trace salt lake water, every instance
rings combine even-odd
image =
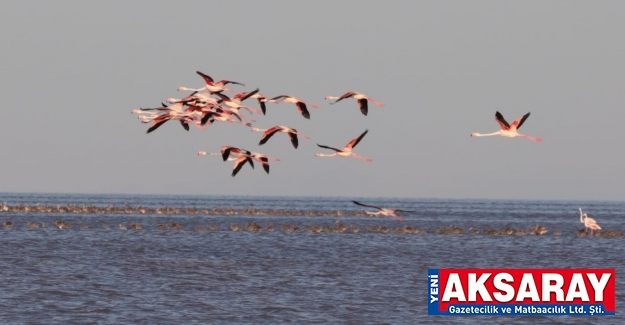
[[[0,324],[69,324],[74,323],[121,324],[336,324],[471,324],[478,322],[485,324],[625,324],[625,313],[620,310],[625,304],[625,238],[578,237],[580,206],[606,230],[624,231],[625,202],[466,200],[379,198],[103,195],[1,193],[0,201],[12,205],[62,205],[71,204],[160,207],[291,209],[305,211],[361,211],[365,209],[351,203],[352,198],[370,204],[416,211],[404,214],[403,223],[390,218],[349,216],[341,217],[320,216],[179,214],[117,214],[38,212],[0,212],[0,218],[15,223],[11,229],[0,228]],[[559,316],[555,317],[435,317],[427,315],[427,268],[615,268],[617,273],[617,315],[596,317]],[[550,233],[540,236],[519,236],[471,234],[435,234],[435,230],[452,225],[463,228],[528,228],[537,224],[547,227]],[[304,231],[305,225],[333,226],[336,221],[362,229],[357,233],[313,233]],[[427,230],[427,234],[372,233],[361,231],[368,226],[404,227],[413,226]],[[248,222],[275,226],[275,232],[230,231],[230,223],[243,226]],[[155,230],[157,224],[179,223],[185,230]],[[142,231],[120,231],[117,224],[141,224]],[[280,225],[299,225],[302,232],[280,232]],[[218,231],[195,231],[195,225],[218,225]],[[53,226],[56,219],[71,223],[72,228],[60,230]],[[47,228],[28,229],[28,221],[48,224]],[[102,223],[110,224],[111,230],[103,230]],[[562,232],[561,237],[551,234],[556,229]]]

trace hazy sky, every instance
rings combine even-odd
[[[625,196],[625,138],[622,125],[625,121],[625,2],[617,1],[538,1],[161,1],[95,2],[75,1],[3,2],[0,6],[0,38],[3,42],[0,81],[5,106],[0,112],[2,192],[290,195],[401,197],[623,200]],[[150,135],[131,109],[157,106],[168,97],[182,97],[177,86],[201,87],[203,82],[196,69],[217,78],[244,82],[247,87],[231,86],[240,91],[258,88],[267,96],[289,94],[320,106],[311,110],[311,120],[303,119],[293,104],[268,104],[267,116],[255,115],[257,127],[266,128],[282,123],[312,137],[294,150],[285,134],[277,134],[265,145],[257,146],[261,135],[241,125],[218,123],[203,131],[193,127],[186,133],[177,122],[168,122]],[[231,177],[232,162],[222,162],[219,157],[197,156],[198,149],[215,152],[223,145],[237,146],[283,159],[272,164],[269,176],[257,165],[255,171],[246,166],[235,178]],[[533,113],[519,131],[544,140],[538,143],[519,138],[471,138],[470,132],[491,133],[499,128],[493,116],[499,110],[510,122],[528,112]],[[374,161],[370,163],[351,158],[313,156],[323,151],[317,143],[341,148],[367,128],[370,132],[353,151]],[[338,96],[348,91],[359,91],[387,104],[384,108],[371,105],[368,116],[362,116],[353,98],[332,106],[323,99],[327,95]]]

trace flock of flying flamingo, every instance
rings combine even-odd
[[[241,86],[246,86],[242,83],[224,79],[217,82],[207,74],[197,71],[198,75],[203,78],[205,85],[199,88],[179,87],[177,91],[192,91],[192,93],[180,99],[170,98],[166,100],[169,105],[162,103],[161,107],[149,108],[141,108],[132,110],[132,114],[138,114],[142,123],[152,123],[146,133],[151,133],[168,121],[176,119],[187,132],[191,124],[203,130],[206,126],[216,122],[224,122],[240,124],[248,127],[252,127],[252,122],[257,122],[252,118],[245,115],[241,112],[242,108],[251,114],[267,114],[267,103],[277,104],[281,102],[294,104],[303,118],[310,119],[309,107],[317,109],[318,106],[289,95],[281,95],[269,98],[260,93],[258,88],[250,92],[243,92],[237,93],[225,86],[229,84]],[[280,159],[244,149],[230,146],[221,146],[221,153],[211,153],[199,150],[198,155],[208,155],[221,156],[224,161],[234,161],[232,176],[236,175],[247,162],[254,169],[254,160],[262,165],[266,173],[270,172],[269,161],[280,161]],[[494,118],[500,124],[500,130],[492,133],[482,134],[475,132],[470,135],[477,137],[498,135],[511,138],[520,137],[541,143],[541,138],[533,137],[519,133],[518,130],[529,117],[528,113],[517,119],[511,125],[507,122],[501,113],[497,111]],[[299,143],[299,138],[308,139],[311,138],[288,126],[277,125],[268,129],[260,129],[253,126],[252,131],[263,133],[258,145],[263,145],[278,132],[287,134],[293,147],[297,150]],[[356,154],[352,151],[368,132],[367,130],[351,141],[341,149],[319,144],[316,146],[333,151],[331,154],[317,153],[317,157],[329,157],[333,156],[352,157],[369,162],[373,160]],[[361,93],[350,91],[340,96],[326,96],[325,100],[333,100],[332,105],[349,98],[356,99],[362,114],[367,117],[369,102],[384,108],[384,103],[375,100]],[[401,217],[397,216],[394,212],[411,212],[397,209],[387,209],[352,201],[359,206],[375,208],[379,212],[369,212],[367,214],[389,216],[401,221]],[[593,219],[582,213],[580,208],[580,219],[591,232],[600,228]],[[256,99],[261,109],[254,108],[243,104],[243,101],[251,98]],[[226,96],[224,92],[233,93],[232,97]]]
[[[235,123],[250,127],[255,120],[242,112],[242,108],[251,114],[267,114],[267,103],[273,103],[277,104],[281,102],[294,104],[303,118],[310,119],[310,113],[308,108],[319,108],[313,104],[289,95],[281,95],[269,98],[260,93],[258,88],[250,92],[243,92],[237,93],[225,86],[229,84],[243,86],[243,83],[224,79],[217,82],[207,74],[197,71],[197,74],[203,78],[205,85],[198,88],[193,88],[182,86],[177,89],[181,91],[192,91],[191,94],[180,99],[172,98],[167,99],[168,104],[162,103],[161,107],[133,109],[131,113],[138,114],[142,123],[152,123],[146,133],[151,133],[170,120],[177,120],[187,132],[191,124],[203,130],[207,125],[217,122]],[[198,155],[220,155],[224,161],[234,161],[232,176],[236,176],[246,163],[254,169],[254,160],[262,165],[264,170],[269,173],[269,160],[280,161],[280,159],[268,156],[262,153],[229,146],[221,146],[221,153],[211,153],[199,150]],[[253,127],[252,131],[263,133],[260,140],[259,145],[263,145],[277,133],[284,133],[288,135],[291,143],[296,150],[299,145],[299,139],[309,139],[311,138],[288,126],[277,125],[268,129]],[[317,144],[321,148],[327,149],[335,152],[329,154],[317,153],[316,156],[331,156],[352,157],[369,162],[373,160],[356,154],[351,150],[365,137],[367,130],[352,140],[343,149]],[[326,96],[326,100],[334,100],[331,105],[348,98],[353,98],[357,100],[361,113],[366,116],[368,112],[368,102],[383,108],[384,104],[375,100],[363,94],[350,91],[339,97],[331,96]],[[256,99],[261,109],[242,104],[245,100],[250,98]],[[233,93],[232,97],[226,96],[224,92]]]

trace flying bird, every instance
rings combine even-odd
[[[267,174],[269,174],[270,168],[269,164],[269,160],[280,161],[282,161],[278,158],[270,157],[266,155],[256,152],[251,152],[250,157],[255,160],[259,161],[262,165]]]
[[[362,157],[353,153],[352,150],[364,137],[368,133],[368,129],[356,138],[352,139],[343,149],[339,149],[327,146],[317,144],[319,147],[327,149],[334,150],[336,153],[330,154],[317,153],[316,156],[323,156],[328,157],[333,156],[352,157],[363,160],[367,162],[371,162],[373,160],[369,158]]]
[[[236,94],[232,99],[227,96],[220,93],[214,93],[222,99],[218,103],[223,102],[227,106],[237,112],[240,108],[244,108],[253,113],[260,114],[261,111],[242,104],[240,103],[244,100],[252,96],[257,93],[258,93],[259,89],[253,91],[248,93],[244,93]]]
[[[145,109],[141,108],[140,111],[148,111],[152,110],[165,111],[163,114],[156,116],[143,119],[145,123],[149,122],[150,120],[153,122],[151,126],[147,131],[148,134],[152,132],[169,120],[179,120],[183,128],[187,131],[189,131],[189,123],[194,123],[196,120],[196,116],[194,116],[192,111],[182,111],[183,105],[182,103],[177,103],[170,106],[163,104],[162,103],[162,107],[157,108]]]
[[[475,132],[470,135],[478,137],[483,136],[487,136],[500,135],[504,137],[509,137],[511,138],[519,136],[533,141],[540,142],[543,140],[540,138],[536,138],[521,134],[517,132],[517,129],[520,128],[527,118],[529,117],[530,113],[528,113],[514,121],[511,125],[505,120],[501,113],[497,111],[495,117],[496,121],[500,124],[501,128],[499,131],[493,133],[485,134],[476,133]]]
[[[261,110],[264,116],[266,113],[266,106],[265,104],[268,100],[265,96],[257,92],[249,97],[250,98],[256,98],[261,108]],[[246,95],[249,94],[244,92],[240,94],[244,96]]]
[[[221,80],[217,82],[214,81],[213,78],[199,71],[195,72],[203,78],[205,82],[205,86],[197,89],[180,86],[177,90],[186,90],[197,91],[206,90],[211,93],[219,93],[223,91],[227,91],[234,92],[224,86],[229,83],[244,86],[244,84],[238,82],[227,80]]]
[[[362,114],[366,116],[368,112],[368,100],[380,107],[384,107],[385,105],[384,103],[376,101],[369,97],[363,94],[351,91],[346,93],[339,97],[331,96],[326,96],[325,99],[330,100],[336,99],[337,100],[329,104],[331,105],[336,103],[344,99],[349,98],[353,98],[357,100]]]
[[[377,212],[365,211],[366,214],[371,215],[379,216],[379,215],[392,217],[400,221],[403,221],[403,218],[397,215],[396,216],[396,212],[413,212],[415,211],[410,211],[398,209],[390,209],[382,208],[375,206],[363,204],[356,201],[351,201],[355,204],[360,206],[374,208],[380,210]]]
[[[245,163],[249,163],[252,168],[254,168],[254,166],[251,155],[251,152],[244,150],[232,147],[225,147],[225,146],[221,148],[223,153],[211,153],[204,151],[199,151],[197,155],[205,155],[222,156],[224,161],[235,161],[232,173],[232,177],[236,176],[237,174],[245,164]],[[224,154],[224,150],[228,150],[228,154]]]
[[[305,119],[310,119],[310,114],[308,110],[307,109],[307,104],[311,106],[313,108],[317,108],[317,106],[313,104],[305,102],[297,98],[291,96],[285,95],[280,95],[267,100],[268,102],[279,103],[280,101],[288,103],[295,103],[299,111]]]
[[[309,137],[297,132],[297,130],[289,127],[279,125],[273,127],[269,129],[252,128],[252,131],[260,132],[264,132],[264,133],[258,145],[264,145],[275,133],[280,132],[288,134],[292,144],[295,149],[299,148],[298,147],[298,135],[305,139],[310,139]]]

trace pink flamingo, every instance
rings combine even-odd
[[[191,94],[181,99],[171,98],[171,97],[167,99],[167,102],[172,104],[177,103],[182,103],[186,105],[191,104],[197,106],[215,105],[218,104],[218,100],[214,98],[209,97],[210,93],[200,93],[196,91]]]
[[[219,93],[225,90],[227,91],[234,92],[224,86],[229,83],[245,86],[243,84],[238,82],[227,80],[221,80],[218,82],[214,82],[213,78],[199,71],[195,72],[202,77],[205,81],[205,86],[197,89],[184,87],[185,86],[180,86],[177,90],[184,90],[199,91],[205,89],[211,93]]]
[[[310,114],[308,110],[307,109],[307,104],[311,106],[313,108],[317,108],[317,106],[313,104],[305,102],[297,98],[291,96],[285,95],[281,95],[275,97],[268,100],[268,102],[279,103],[280,101],[288,103],[295,103],[299,111],[306,119],[310,119]]]
[[[264,116],[266,113],[266,107],[265,103],[268,101],[266,97],[263,95],[259,93],[256,93],[251,96],[248,98],[253,98],[257,99],[258,102],[260,107],[263,114]],[[244,92],[236,95],[240,95],[244,96],[248,94],[249,93]]]
[[[580,214],[580,222],[584,223],[585,229],[590,229],[591,231],[591,237],[593,234],[594,230],[601,230],[601,228],[596,222],[593,218],[588,217],[587,214],[583,213],[581,208],[579,208]]]
[[[245,108],[252,113],[260,114],[262,111],[241,104],[242,101],[252,96],[260,90],[258,88],[254,91],[249,93],[235,95],[232,99],[225,95],[218,93],[214,94],[220,97],[222,102],[227,106],[232,109],[237,111],[241,108]]]
[[[316,144],[320,147],[336,151],[332,154],[327,154],[317,153],[316,156],[324,156],[328,157],[333,156],[352,157],[363,160],[370,163],[373,159],[362,157],[353,153],[352,150],[362,139],[368,132],[368,130],[364,131],[359,137],[352,139],[343,149],[339,149],[327,146]]]
[[[351,91],[346,93],[339,97],[331,96],[326,96],[325,99],[330,100],[336,99],[337,100],[329,104],[334,104],[344,99],[349,98],[353,98],[357,100],[362,114],[366,116],[368,112],[368,100],[380,107],[384,107],[385,105],[384,103],[376,101],[369,97],[363,94]]]
[[[247,150],[239,148],[228,146],[222,146],[221,151],[223,160],[226,161],[230,156],[238,158],[245,156],[250,158],[256,160],[262,164],[265,171],[269,174],[269,160],[281,161],[279,158],[275,158],[259,153],[255,152],[251,152]],[[250,166],[251,164],[253,168],[253,163],[250,162]]]
[[[240,155],[237,157],[229,157],[223,161],[235,161],[235,163],[233,167],[232,175],[230,176],[234,177],[241,169],[246,162],[250,164],[253,169],[254,167],[253,162],[251,156],[245,155]],[[220,156],[223,154],[219,153],[209,153],[205,151],[200,151],[199,150],[198,155],[211,155]]]
[[[376,206],[368,205],[363,204],[356,201],[351,201],[355,204],[361,206],[373,208],[380,210],[376,212],[365,211],[365,214],[379,216],[377,215],[389,216],[395,218],[396,220],[403,221],[403,218],[397,215],[396,216],[396,212],[413,212],[415,211],[410,211],[398,209],[391,209],[381,208]]]
[[[155,130],[159,127],[166,122],[170,120],[179,120],[181,124],[186,131],[189,131],[189,127],[188,123],[195,123],[196,119],[193,111],[182,111],[183,105],[182,103],[177,103],[170,106],[166,106],[165,104],[162,104],[163,107],[148,109],[139,109],[145,111],[155,110],[160,111],[167,111],[162,114],[155,117],[148,118],[144,118],[143,121],[145,123],[150,121],[148,120],[152,120],[153,124],[147,131],[148,134]]]
[[[240,114],[227,110],[222,109],[217,107],[214,111],[204,111],[202,114],[201,125],[205,125],[207,123],[211,124],[215,121],[234,123],[238,123],[250,127],[252,126],[251,123],[244,123],[241,118],[242,114]],[[238,121],[230,119],[234,117],[238,119]]]
[[[288,134],[292,144],[295,149],[299,148],[298,147],[298,135],[305,139],[310,139],[309,137],[297,132],[297,130],[289,127],[279,125],[273,127],[269,129],[252,128],[252,131],[260,132],[264,132],[264,133],[258,145],[264,145],[275,133],[280,132]]]
[[[269,165],[269,160],[280,161],[282,161],[278,158],[274,158],[257,152],[251,152],[251,153],[250,157],[262,163],[263,168],[266,172],[268,175],[270,170]]]
[[[510,126],[508,123],[501,114],[501,113],[497,111],[495,117],[496,121],[500,124],[501,128],[499,131],[493,133],[487,134],[473,133],[470,135],[478,137],[483,136],[487,136],[500,135],[504,137],[509,137],[511,138],[519,136],[533,141],[540,142],[543,140],[540,138],[536,138],[521,134],[517,132],[517,129],[521,127],[525,120],[529,117],[530,113],[528,113],[521,117],[516,120]]]

